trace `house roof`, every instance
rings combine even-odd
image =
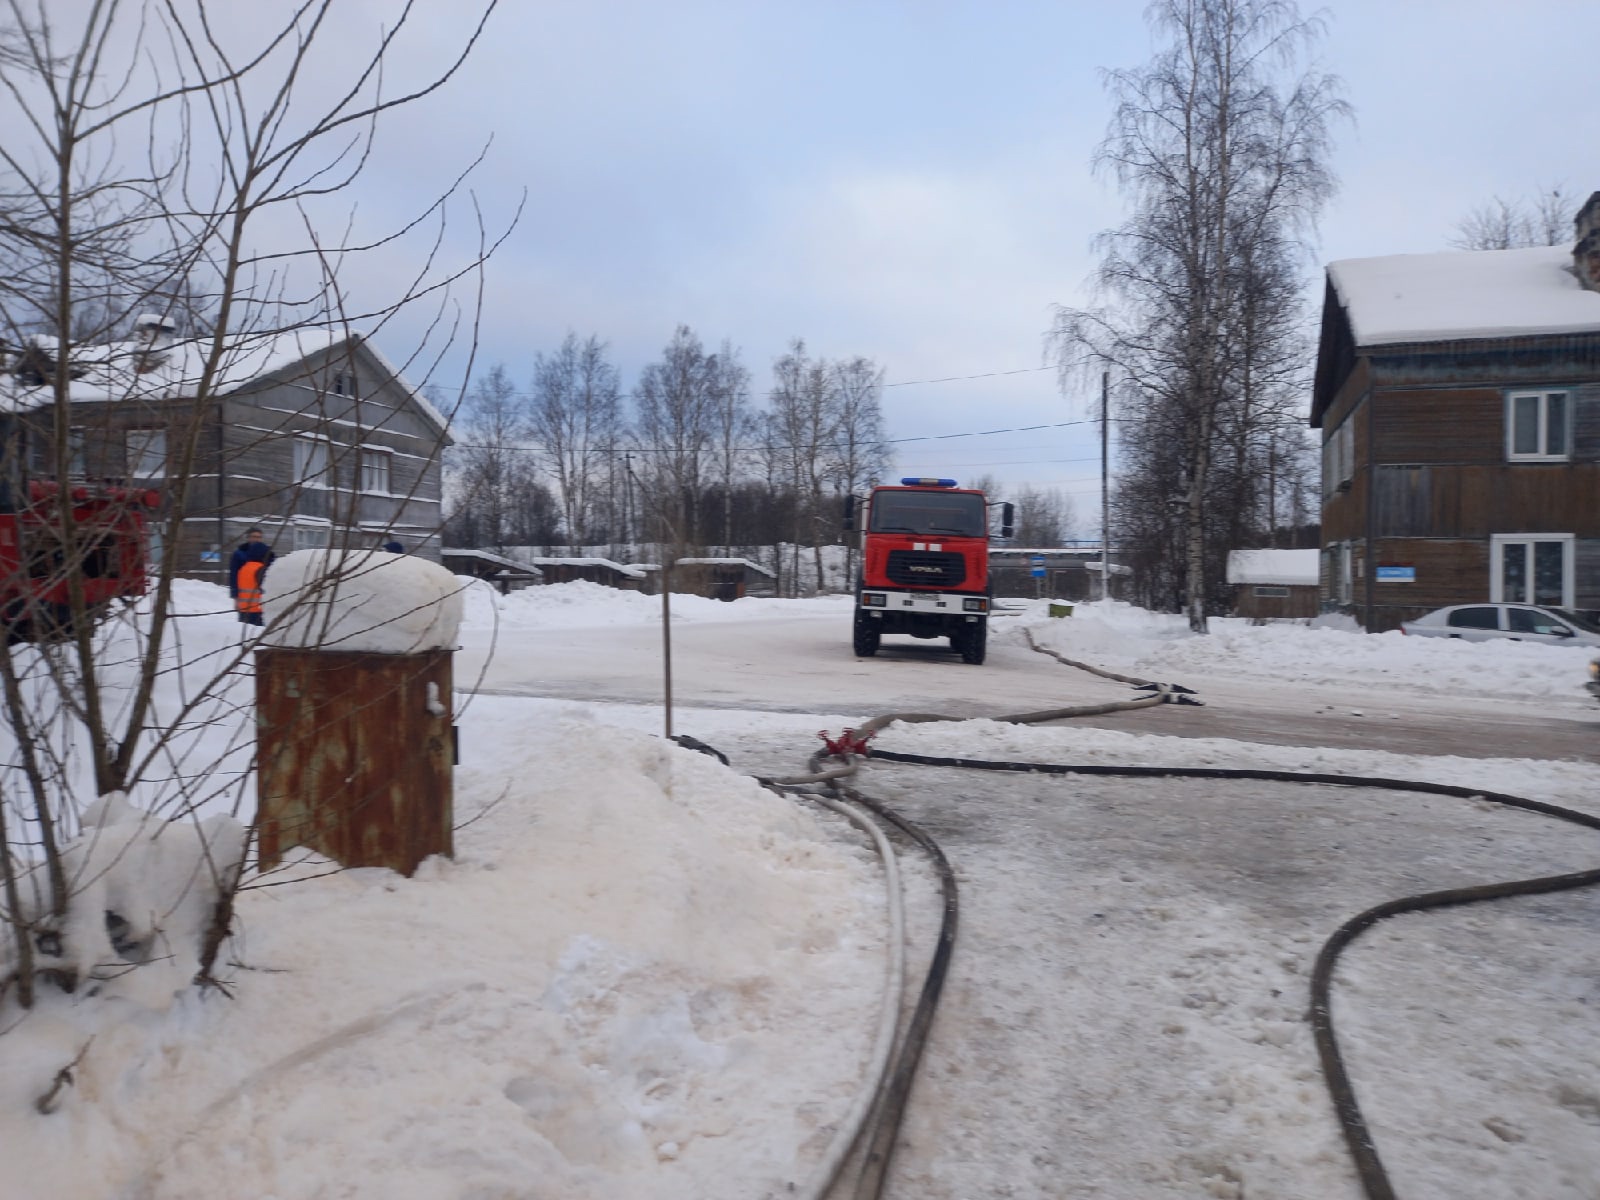
[[[700,557],[698,558],[682,558],[675,560],[675,566],[696,565],[739,565],[769,578],[776,578],[775,572],[748,559],[740,557]]]
[[[543,572],[538,567],[518,562],[504,556],[478,549],[445,547],[440,550],[441,557],[446,560],[453,559],[475,559],[499,566],[509,571],[522,573],[533,576],[542,576]]]
[[[1347,313],[1356,347],[1398,343],[1600,332],[1600,293],[1582,289],[1572,269],[1572,252],[1568,246],[1508,250],[1399,255],[1341,260],[1328,265],[1329,282]]]
[[[79,373],[69,384],[69,399],[76,404],[128,400],[158,401],[193,396],[204,380],[204,368],[213,345],[206,339],[180,339],[161,349],[152,366],[138,370],[146,352],[146,343],[138,339],[72,347],[72,368]],[[209,386],[213,395],[228,394],[273,374],[293,377],[293,368],[309,359],[325,357],[347,343],[363,349],[442,433],[448,428],[444,416],[404,378],[361,333],[342,328],[306,327],[265,333],[242,333],[230,339]],[[25,411],[53,402],[50,385],[26,387],[10,375],[0,378],[0,394],[8,411]],[[57,346],[52,338],[35,338],[34,346],[53,356]]]
[[[1229,584],[1253,584],[1303,586],[1316,586],[1319,582],[1319,551],[1315,549],[1257,549],[1230,551],[1227,558],[1226,579]]]

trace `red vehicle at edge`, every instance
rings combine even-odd
[[[861,573],[857,585],[853,630],[855,654],[866,658],[876,654],[883,634],[904,634],[923,639],[946,637],[967,663],[980,664],[985,660],[987,622],[992,604],[988,567],[988,504],[983,491],[959,488],[954,479],[907,477],[898,485],[879,486],[862,503]],[[1014,515],[1012,504],[1002,506],[1002,537],[1011,537]],[[846,503],[845,528],[855,529],[856,497]]]
[[[149,549],[147,514],[159,505],[159,494],[149,490],[89,483],[68,484],[73,550],[69,551],[58,484],[34,480],[25,485],[26,502],[0,500],[0,622],[4,627],[7,644],[65,635],[73,630],[71,587],[73,574],[81,578],[85,608],[93,618],[101,615],[113,600],[142,596],[148,587],[147,560]]]

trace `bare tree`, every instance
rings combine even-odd
[[[1061,489],[1037,489],[1030,486],[1024,486],[1017,489],[1013,502],[1018,510],[1013,542],[1016,546],[1046,548],[1063,546],[1075,536],[1076,519],[1071,498]]]
[[[841,495],[860,495],[880,480],[888,467],[889,453],[884,431],[881,403],[884,370],[871,360],[860,356],[834,365],[837,440],[830,449],[829,477],[832,486]],[[847,543],[845,580],[854,579],[856,567],[854,543]]]
[[[1576,201],[1565,191],[1565,185],[1555,184],[1540,189],[1531,203],[1520,199],[1507,200],[1497,196],[1472,208],[1456,225],[1448,244],[1455,249],[1471,251],[1494,250],[1559,245],[1572,240]]]
[[[663,517],[667,525],[658,540],[674,543],[673,557],[682,555],[689,547],[702,545],[699,504],[712,454],[716,406],[713,396],[714,365],[690,327],[678,326],[659,360],[644,367],[634,391],[637,437],[645,468],[642,477],[651,510]]]
[[[792,341],[789,351],[774,363],[774,385],[769,397],[773,431],[796,503],[791,584],[799,595],[799,554],[801,545],[809,544],[813,551],[815,591],[822,591],[826,585],[821,545],[829,539],[828,526],[837,527],[837,522],[831,522],[827,499],[832,453],[839,440],[840,409],[837,372],[824,360],[811,358],[802,339]]]
[[[760,424],[750,408],[750,373],[740,359],[739,352],[725,340],[710,364],[708,384],[710,394],[713,449],[718,488],[721,494],[720,540],[725,554],[733,554],[734,504],[735,486],[751,452],[746,443],[759,437]]]
[[[1207,599],[1217,591],[1221,547],[1207,548],[1208,512],[1216,498],[1213,471],[1232,405],[1245,427],[1264,372],[1278,371],[1286,340],[1259,335],[1278,318],[1251,305],[1259,297],[1276,310],[1284,304],[1283,274],[1294,267],[1293,253],[1334,186],[1327,166],[1330,121],[1346,112],[1330,76],[1297,71],[1299,60],[1321,32],[1316,20],[1302,20],[1290,0],[1157,0],[1148,13],[1167,43],[1146,66],[1107,74],[1116,109],[1096,165],[1112,171],[1134,208],[1127,222],[1101,237],[1100,284],[1115,306],[1088,310],[1058,309],[1053,338],[1065,376],[1088,366],[1116,369],[1126,429],[1144,424],[1157,493],[1149,521],[1181,504],[1183,529],[1182,590],[1191,628],[1206,630]]]
[[[8,785],[0,794],[0,916],[11,935],[0,949],[0,1003],[30,1004],[40,978],[67,988],[132,963],[111,918],[159,924],[165,913],[113,913],[99,887],[107,865],[77,835],[133,803],[139,839],[190,828],[205,844],[204,871],[189,887],[215,899],[196,978],[207,980],[229,927],[244,842],[240,826],[218,827],[205,812],[248,819],[249,712],[232,685],[243,650],[187,664],[172,599],[180,535],[218,461],[202,439],[229,390],[277,348],[345,345],[356,321],[380,327],[403,307],[428,298],[445,303],[456,272],[428,251],[402,293],[366,307],[353,303],[347,280],[353,260],[393,247],[413,229],[442,231],[451,185],[403,228],[362,238],[331,207],[358,177],[389,114],[430,94],[458,71],[495,1],[459,19],[459,42],[441,67],[413,87],[388,87],[409,55],[415,3],[394,2],[387,28],[329,35],[332,0],[298,0],[257,43],[200,0],[111,0],[72,8],[9,0],[10,36],[0,57],[0,299],[1,340],[29,351],[5,380],[7,409],[22,416],[4,426],[5,497],[13,513],[34,484],[50,499],[31,510],[32,540],[0,584],[23,605],[4,612],[9,641],[20,635],[19,614],[39,642],[0,653]],[[136,621],[107,621],[88,589],[107,552],[107,508],[85,517],[66,482],[84,473],[79,422],[88,410],[118,429],[151,420],[164,436],[167,486],[160,511],[162,559]],[[143,341],[118,363],[100,340],[132,312],[181,337],[183,372],[155,371],[155,343]],[[224,760],[193,758],[199,729],[220,725],[232,731]],[[322,459],[318,487],[342,471],[344,503],[355,504],[348,467]],[[313,411],[338,389],[306,383],[307,409]],[[36,604],[46,586],[64,598]]]
[[[619,440],[621,415],[619,371],[608,359],[606,345],[594,334],[581,341],[571,332],[552,355],[536,355],[532,401],[529,413],[529,433],[541,446],[542,459],[549,465],[560,499],[568,550],[575,552],[588,538],[605,466]]]
[[[459,441],[452,453],[454,478],[449,533],[452,544],[469,547],[491,547],[498,550],[517,542],[513,529],[518,492],[530,468],[531,456],[526,444],[531,432],[525,405],[503,363],[495,363],[486,375],[475,380],[462,405],[457,422]]]

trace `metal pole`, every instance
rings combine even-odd
[[[665,737],[669,739],[673,736],[672,721],[672,679],[671,656],[670,615],[670,556],[663,555],[661,575],[662,605],[664,696]]]
[[[1109,371],[1102,371],[1102,439],[1102,553],[1101,557],[1102,601],[1109,600],[1109,475],[1108,471],[1109,389]]]

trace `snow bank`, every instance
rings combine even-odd
[[[265,579],[263,605],[267,628],[261,640],[264,645],[286,647],[319,647],[331,650],[392,654],[411,654],[454,647],[461,622],[463,584],[445,568],[420,558],[381,551],[306,550],[290,554],[274,562]]]

